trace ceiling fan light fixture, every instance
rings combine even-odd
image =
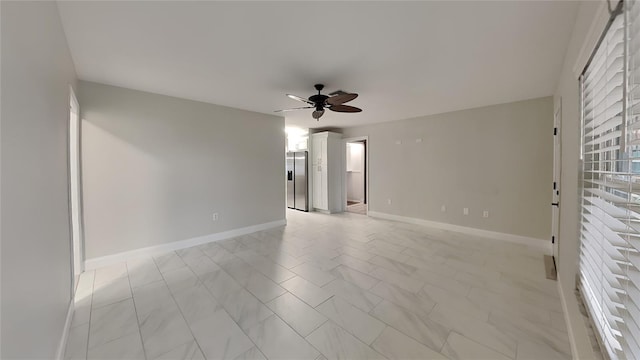
[[[312,113],[312,117],[318,121],[319,121],[320,117],[324,114],[324,110],[320,110],[320,111],[317,110]]]

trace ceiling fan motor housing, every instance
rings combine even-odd
[[[310,97],[309,96],[309,100],[315,104],[316,108],[319,106],[323,107],[322,106],[326,103],[325,102],[328,97],[329,96],[325,95],[318,94]]]
[[[309,100],[315,104],[316,111],[322,111],[325,105],[325,101],[330,97],[326,95],[323,95],[320,93],[324,86],[323,84],[315,84],[314,87],[318,92],[319,93],[310,97],[309,96]]]

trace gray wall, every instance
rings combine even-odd
[[[562,167],[560,187],[560,220],[558,273],[561,286],[561,290],[566,301],[570,327],[574,336],[575,349],[578,353],[573,354],[574,358],[599,358],[591,354],[592,350],[582,316],[579,311],[574,292],[575,286],[575,278],[578,271],[579,243],[579,161],[580,139],[579,86],[577,74],[573,70],[578,62],[577,71],[581,71],[597,40],[603,29],[606,21],[600,21],[598,26],[591,28],[599,7],[606,13],[606,3],[602,1],[589,1],[581,3],[571,39],[565,57],[563,69],[559,79],[555,97],[556,105],[561,103],[562,111],[561,134],[562,158]],[[591,30],[593,35],[588,35]]]
[[[71,298],[71,265],[69,225],[67,149],[69,113],[69,86],[75,83],[75,72],[61,24],[55,2],[11,2],[1,1],[0,5],[1,19],[1,125],[1,279],[1,358],[53,358],[60,341],[67,311]]]
[[[80,85],[79,96],[82,121],[82,159],[86,258],[90,259],[136,249],[284,219],[285,215],[284,170],[284,118],[83,81]],[[213,212],[219,212],[219,221],[212,222]]]
[[[343,129],[344,137],[369,136],[370,192],[369,211],[384,213],[542,239],[549,239],[551,218],[550,208],[553,153],[553,105],[551,97],[537,99],[428,116],[418,118]],[[482,218],[483,209],[489,211],[489,218]],[[469,207],[469,216],[463,215],[463,207]],[[446,212],[441,212],[441,205],[446,205]]]

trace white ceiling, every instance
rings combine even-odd
[[[314,83],[325,83],[327,93],[340,89],[359,93],[360,97],[348,104],[364,108],[360,114],[340,114],[327,111],[318,123],[307,110],[286,114],[287,123],[303,127],[349,126],[386,121],[551,95],[555,87],[578,6],[576,2],[561,1],[459,2],[197,2],[59,1],[59,9],[79,78],[92,81],[272,114],[274,110],[302,105],[284,96],[289,93],[307,97],[314,94]]]

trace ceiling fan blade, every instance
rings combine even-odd
[[[351,113],[360,112],[363,110],[361,109],[356,107],[345,105],[333,105],[328,108],[331,110],[337,112],[342,112]]]
[[[313,111],[312,116],[314,119],[319,120],[319,119],[324,113],[324,108],[323,110],[319,110]]]
[[[313,105],[315,104],[313,102],[309,100],[295,95],[289,94],[287,94],[288,97],[294,100],[301,101],[299,102],[303,102]]]
[[[341,94],[330,97],[326,100],[327,104],[332,105],[340,105],[353,100],[358,97],[358,94],[354,93],[344,93],[346,94]]]
[[[276,112],[284,112],[298,110],[314,108],[314,106],[310,106],[306,107],[303,107],[287,109],[273,111]]]

